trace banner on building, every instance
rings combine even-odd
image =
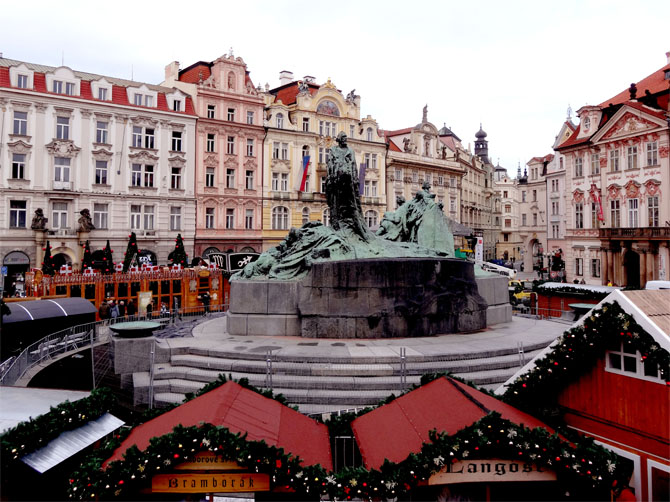
[[[308,174],[308,170],[310,163],[310,156],[304,156],[302,160],[303,160],[302,173],[301,182],[299,190],[303,192],[305,191],[306,183]]]

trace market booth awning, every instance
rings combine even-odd
[[[476,389],[450,378],[442,377],[400,397],[391,402],[355,419],[351,424],[365,467],[369,469],[379,469],[386,459],[397,463],[406,459],[410,454],[419,452],[424,444],[430,442],[429,432],[433,430],[453,434],[473,424],[493,411],[500,413],[502,419],[530,428],[544,428],[551,432],[551,429],[539,420]]]
[[[91,302],[82,298],[59,298],[54,299],[12,302],[7,303],[11,313],[3,317],[3,324],[7,325],[19,322],[44,319],[91,314],[95,315],[97,310]]]
[[[102,465],[105,467],[114,460],[122,460],[124,452],[134,444],[142,451],[149,446],[151,438],[168,434],[178,425],[195,426],[205,423],[227,428],[232,432],[245,434],[248,441],[264,441],[269,445],[283,448],[285,452],[301,458],[303,465],[313,465],[320,464],[325,470],[332,470],[332,465],[329,436],[327,427],[274,400],[263,396],[236,383],[231,381],[149,421],[135,428],[108,460]]]

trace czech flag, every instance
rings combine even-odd
[[[302,160],[303,160],[303,170],[301,182],[299,190],[303,192],[305,191],[305,187],[308,173],[308,169],[310,162],[310,156],[304,156]]]

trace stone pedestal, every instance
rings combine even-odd
[[[509,301],[508,278],[503,276],[493,275],[494,276],[477,277],[476,282],[479,293],[489,305],[486,312],[486,323],[487,327],[498,324],[512,321],[512,307]]]
[[[308,276],[301,280],[288,282],[232,280],[231,285],[231,301],[228,323],[228,333],[235,335],[300,335],[304,337],[335,338],[370,338],[417,337],[448,333],[462,333],[475,331],[486,328],[487,303],[478,292],[472,263],[461,260],[442,258],[385,258],[326,262],[313,264]]]

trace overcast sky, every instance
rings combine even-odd
[[[399,129],[420,123],[423,105],[428,105],[428,119],[439,128],[446,123],[461,139],[466,148],[472,143],[481,123],[488,134],[490,158],[514,173],[532,157],[550,154],[553,141],[567,115],[568,105],[575,111],[585,104],[599,104],[665,65],[670,45],[670,0],[562,1],[465,0],[459,1],[289,1],[135,1],[116,0],[111,2],[34,0],[24,2],[1,0],[0,52],[7,58],[54,66],[64,63],[72,69],[157,84],[164,79],[164,66],[176,59],[184,68],[199,60],[212,61],[232,48],[247,64],[254,84],[277,86],[280,70],[292,71],[296,79],[310,74],[321,84],[329,78],[345,94],[354,88],[361,97],[361,114],[374,117],[382,129]]]

